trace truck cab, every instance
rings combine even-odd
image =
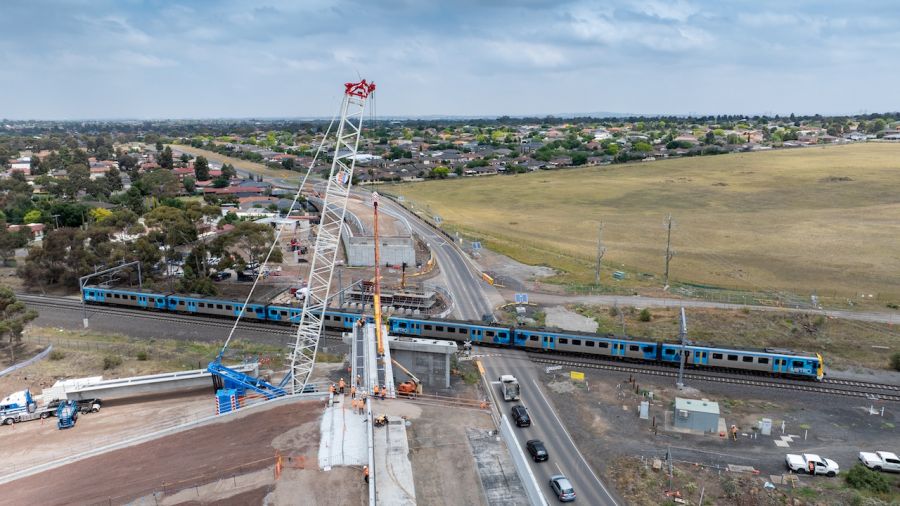
[[[501,385],[501,390],[505,401],[509,401],[518,400],[520,395],[520,388],[517,379],[511,375],[503,375],[498,378]]]

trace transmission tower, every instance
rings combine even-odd
[[[320,222],[311,263],[307,291],[297,329],[295,343],[288,357],[292,366],[282,383],[291,394],[302,392],[311,374],[323,325],[324,313],[327,307],[335,262],[356,160],[366,104],[376,85],[362,80],[357,83],[346,83],[332,162],[322,205]]]

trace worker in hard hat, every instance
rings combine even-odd
[[[373,388],[374,396],[377,398],[379,395],[379,387],[376,383]]]
[[[344,378],[340,378],[339,383],[339,392],[342,396],[344,394],[345,388],[345,383]]]
[[[366,464],[363,468],[363,472],[364,478],[365,483],[368,484],[369,482],[369,469],[367,465]]]

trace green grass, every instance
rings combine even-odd
[[[391,187],[427,216],[441,215],[445,227],[483,241],[485,246],[526,263],[551,266],[563,272],[553,280],[560,283],[592,283],[598,223],[604,221],[605,271],[618,270],[655,275],[657,285],[664,265],[665,237],[663,219],[670,211],[674,217],[672,279],[752,291],[783,290],[825,296],[854,296],[862,292],[895,302],[900,292],[900,256],[896,256],[896,241],[900,234],[900,199],[900,145],[887,143],[785,150],[574,169],[511,176],[424,182]],[[834,181],[845,176],[851,181]]]

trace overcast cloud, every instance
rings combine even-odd
[[[12,0],[0,3],[0,118],[178,118],[331,116],[337,107],[343,82],[362,76],[377,83],[377,113],[384,116],[542,114],[613,112],[646,114],[795,113],[846,114],[900,110],[900,3],[891,0],[862,2],[645,0],[600,2],[515,0],[430,2],[425,0],[351,1],[193,1],[189,2],[77,0],[54,2]]]

